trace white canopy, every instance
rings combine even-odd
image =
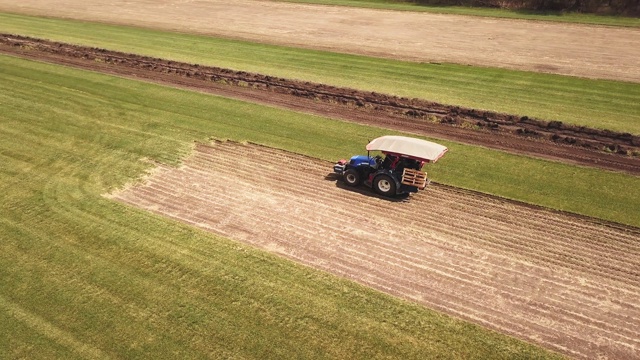
[[[379,150],[383,152],[403,155],[425,161],[430,162],[435,162],[447,152],[447,147],[439,144],[419,139],[400,136],[382,136],[371,141],[365,148],[369,151]]]

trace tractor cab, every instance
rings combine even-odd
[[[357,186],[363,184],[372,188],[378,193],[385,196],[390,196],[415,192],[424,189],[430,182],[427,177],[427,173],[422,171],[424,164],[435,162],[445,154],[448,149],[441,145],[424,140],[400,136],[385,136],[372,140],[366,147],[368,154],[352,156],[349,161],[341,160],[334,165],[334,172],[342,176],[346,184],[350,186]],[[384,156],[370,156],[370,151],[380,151]]]

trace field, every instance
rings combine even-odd
[[[640,295],[640,247],[638,230],[603,226],[589,221],[451,188],[438,186],[402,202],[391,202],[366,191],[357,192],[336,184],[335,179],[326,177],[332,164],[260,146],[217,143],[211,146],[200,145],[179,168],[161,166],[140,185],[115,194],[116,199],[249,244],[374,288],[545,346],[581,358],[588,358],[595,353],[614,358],[633,358],[640,343],[638,328],[627,319],[640,317],[637,300]]]
[[[10,0],[1,0],[0,11],[24,12],[42,16],[52,16],[91,21],[167,29],[183,32],[205,34],[271,44],[308,48],[420,62],[450,63],[494,67],[587,77],[639,82],[640,28],[603,27],[506,20],[501,21],[491,18],[455,16],[421,13],[304,5],[266,1],[237,0],[231,3],[219,0],[177,2],[165,0],[150,2],[133,2],[122,0],[99,2],[72,0],[59,1],[56,7],[51,7],[48,0],[24,0],[18,3]],[[590,46],[584,46],[584,39],[588,39]]]
[[[221,98],[1,56],[2,64],[0,135],[2,166],[0,170],[1,198],[0,307],[3,318],[0,342],[12,358],[162,357],[169,353],[177,357],[331,357],[380,358],[391,356],[420,359],[428,355],[446,358],[471,358],[483,354],[505,358],[545,358],[554,356],[528,345],[317,271],[313,271],[252,248],[110,201],[102,196],[153,169],[155,162],[174,164],[192,152],[193,139],[205,142],[212,133],[310,152],[324,150],[327,142],[338,144],[343,133],[367,136],[383,130],[366,128]],[[315,146],[303,140],[317,137]],[[349,149],[337,149],[330,157]]]
[[[278,107],[400,131],[502,150],[525,155],[597,168],[624,172],[636,175],[640,174],[640,136],[561,123],[436,103],[420,99],[409,99],[390,95],[303,81],[298,81],[265,75],[124,53],[110,50],[74,45],[21,36],[0,34],[0,52],[27,58],[155,82]]]
[[[142,130],[137,139],[162,148],[150,130],[157,129],[160,139],[169,134],[175,142],[188,144],[195,140],[204,141],[215,134],[216,138],[255,142],[327,160],[331,160],[362,152],[367,140],[390,132],[376,127],[360,126],[320,117],[312,116],[234,101],[139,83],[134,84],[115,78],[105,78],[89,72],[74,71],[1,56],[4,91],[7,95],[3,102],[7,104],[4,116],[15,124],[28,120],[32,125],[46,120],[54,122],[69,121],[65,116],[69,110],[88,121],[100,124],[96,131],[103,134],[110,127],[119,128],[135,123]],[[504,197],[640,227],[640,219],[635,213],[640,195],[640,177],[592,168],[579,167],[451,142],[442,142],[451,148],[447,157],[429,169],[434,180],[446,184],[494,194]],[[163,152],[154,154],[153,159],[173,163],[189,153],[172,154]],[[15,100],[15,94],[30,94],[35,99],[40,99],[41,108],[29,110],[28,119],[24,109],[30,109],[28,95]],[[566,182],[571,177],[581,178],[581,183]],[[76,104],[67,110],[59,104]]]
[[[418,132],[408,114],[392,114],[401,104],[373,112],[359,91],[410,92],[423,99],[428,80],[406,91],[407,70],[446,80],[464,73],[489,88],[488,97],[503,97],[488,109],[522,115],[522,109],[551,108],[567,123],[572,101],[588,90],[606,121],[580,115],[573,123],[636,133],[639,85],[630,77],[624,82],[455,65],[437,65],[299,49],[110,25],[2,14],[0,30],[172,59],[173,71],[160,58],[151,64],[125,58],[125,63],[148,66],[149,70],[117,65],[112,53],[97,49],[108,57],[44,55],[33,45],[0,45],[0,70],[0,185],[2,189],[0,215],[0,344],[9,358],[207,357],[212,358],[560,358],[637,358],[640,344],[638,303],[640,270],[639,178],[634,157],[484,130],[464,125],[431,125],[418,133],[451,148],[445,158],[426,169],[437,184],[407,199],[382,199],[365,189],[347,189],[331,173],[331,161],[360,152],[369,138],[391,133]],[[315,92],[309,98],[268,88],[293,84],[277,77],[260,88],[245,77],[232,81],[210,75],[207,84],[198,79],[205,68],[182,70],[176,60],[264,73],[274,76],[352,88],[362,106]],[[101,13],[134,25],[162,28],[168,23],[138,23],[126,17],[146,14],[141,1],[119,13],[118,2],[102,3]],[[565,150],[628,164],[620,168],[564,158]],[[487,95],[460,82],[442,90],[463,93],[463,102]],[[218,2],[195,2],[165,18],[175,22],[190,5],[192,15]],[[463,143],[461,133],[494,139],[486,147]],[[553,157],[522,150],[537,143],[559,152]],[[84,18],[96,4],[82,10],[69,0],[67,16]],[[556,89],[552,96],[542,91],[525,96],[528,84],[536,83]],[[16,10],[38,14],[44,4],[32,0]],[[527,79],[520,92],[504,86],[509,78]],[[456,133],[447,139],[427,137],[428,128]],[[268,2],[251,2],[254,10],[292,6]],[[194,20],[187,32],[208,33]],[[376,94],[377,101],[414,101]],[[593,77],[606,59],[596,56]],[[163,15],[162,1],[150,5]],[[15,55],[67,66],[23,60]],[[352,66],[356,76],[340,79]],[[493,108],[503,102],[516,111]],[[382,81],[387,88],[369,88]]]
[[[308,50],[208,37],[83,22],[46,19],[0,13],[0,32],[26,35],[71,43],[192,63],[209,65],[291,79],[296,79],[408,97],[426,99],[443,103],[552,120],[558,120],[574,124],[640,134],[640,84],[636,83],[589,79],[491,68],[475,67],[453,64],[428,64]],[[617,70],[619,65],[611,65]],[[639,68],[632,73],[640,73]]]

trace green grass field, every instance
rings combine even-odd
[[[175,164],[188,153],[194,140],[206,141],[210,136],[254,141],[325,158],[347,155],[363,146],[363,141],[381,130],[180,90],[0,55],[0,205],[0,347],[5,358],[238,358],[281,359],[285,358],[518,359],[546,359],[559,357],[530,345],[279,258],[181,224],[109,200],[101,195],[139,177],[152,166],[141,158]],[[473,172],[472,163],[490,156],[520,160],[527,171],[542,171],[559,165],[489,151],[467,160],[475,149],[451,143],[452,151],[438,169],[443,179],[461,163]],[[604,172],[614,186],[620,182],[639,190],[638,179]],[[570,168],[580,176],[599,172]],[[635,192],[626,198],[639,199]]]
[[[633,27],[640,27],[640,18],[634,17],[612,16],[589,14],[554,12],[540,12],[521,10],[514,10],[474,7],[452,6],[433,6],[416,4],[410,1],[394,0],[278,0],[276,1],[299,3],[344,6],[406,11],[414,11],[447,14],[503,18],[574,23],[614,26]]]
[[[0,32],[20,34],[194,63],[211,65],[290,78],[425,99],[443,103],[529,116],[593,127],[640,134],[640,84],[600,80],[592,80],[563,76],[448,64],[424,64],[282,47],[144,29],[56,19],[48,19],[0,13]]]
[[[361,152],[367,140],[389,131],[125,79],[0,55],[0,264],[0,358],[261,358],[544,359],[560,357],[525,343],[437,313],[424,308],[170,220],[108,200],[102,194],[139,178],[152,167],[145,159],[176,164],[191,151],[193,141],[206,141],[213,137],[255,142],[329,160]],[[155,56],[361,88],[383,86],[372,90],[412,96],[401,91],[436,95],[431,86],[453,84],[441,96],[472,101],[489,91],[509,105],[510,93],[516,94],[511,106],[522,110],[548,100],[562,117],[581,109],[572,102],[589,93],[602,127],[617,126],[639,134],[638,85],[613,82],[597,82],[491,69],[476,69],[450,65],[415,64],[262,45],[131,28],[0,14],[0,32],[11,32]],[[640,177],[571,166],[438,140],[451,148],[448,155],[428,170],[436,181],[640,227]],[[559,94],[525,96],[531,86],[544,86]],[[415,70],[420,78],[416,86],[403,73]],[[500,90],[507,82],[522,82],[513,89]]]

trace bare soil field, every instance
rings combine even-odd
[[[302,82],[219,68],[183,63],[100,49],[79,46],[0,33],[0,53],[12,54],[33,59],[77,67],[214,93],[220,95],[325,116],[412,133],[419,135],[436,137],[564,162],[625,172],[636,175],[640,175],[640,157],[626,155],[640,152],[640,136],[561,123],[446,105],[418,99],[412,99],[306,82]]]
[[[436,185],[408,198],[392,200],[380,198],[367,189],[346,188],[330,174],[332,167],[330,163],[266,147],[225,142],[197,146],[193,154],[178,168],[160,165],[141,183],[109,195],[115,199],[275,253],[301,263],[347,278],[383,291],[578,358],[640,359],[640,229],[547,210],[472,192]]]
[[[294,4],[265,1],[238,0],[233,2],[218,0],[165,0],[147,1],[114,0],[106,1],[84,0],[62,0],[54,2],[46,0],[0,0],[0,11],[4,11],[155,28],[220,36],[276,44],[425,62],[445,62],[544,72],[585,77],[640,82],[640,29],[566,24],[447,15]]]

